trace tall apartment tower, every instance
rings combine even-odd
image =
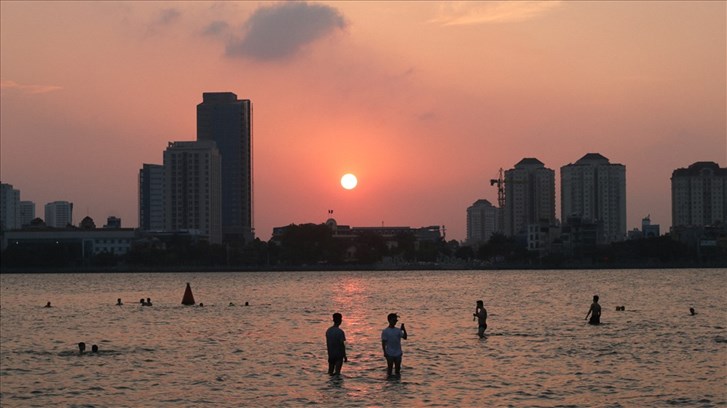
[[[36,207],[34,201],[20,201],[20,226],[23,227],[30,225],[33,219],[35,219],[35,213]]]
[[[250,100],[238,100],[236,94],[228,92],[203,93],[203,102],[197,105],[197,141],[210,140],[216,142],[221,157],[222,169],[222,233],[225,242],[248,242],[254,239],[253,219],[252,134],[252,106]]]
[[[504,232],[506,236],[513,236],[527,231],[529,225],[543,223],[551,224],[555,222],[555,172],[551,169],[546,168],[542,162],[534,158],[525,158],[516,164],[514,169],[505,171],[505,185]]]
[[[499,220],[499,213],[500,209],[492,205],[488,200],[480,199],[467,208],[467,237],[466,242],[470,245],[475,245],[481,243],[486,243],[491,237],[493,233],[500,231]]]
[[[723,223],[727,222],[727,168],[720,168],[718,164],[713,162],[696,162],[688,167],[674,170],[671,177],[672,191],[672,226],[704,226],[713,225],[718,221]]]
[[[209,242],[217,244],[222,243],[221,220],[221,194],[220,155],[214,141],[192,141],[190,142],[170,142],[164,153],[164,197],[165,209],[164,213],[165,229],[169,231],[186,230],[196,230],[209,237]]]
[[[599,235],[596,243],[608,243],[624,240],[626,235],[626,173],[625,166],[621,164],[611,164],[607,158],[597,153],[588,153],[575,163],[561,167],[561,216],[564,223],[574,217],[584,221],[594,222],[599,225]]]
[[[0,186],[0,230],[6,230],[17,229],[21,227],[20,208],[20,191],[16,189],[10,184],[1,183]]]
[[[45,224],[50,227],[59,228],[65,228],[69,225],[73,225],[73,218],[72,213],[74,204],[67,201],[54,201],[45,205]]]
[[[164,220],[164,166],[156,164],[143,164],[142,168],[139,172],[138,188],[139,204],[139,229],[146,231],[161,231],[165,229]]]

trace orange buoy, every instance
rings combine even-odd
[[[194,305],[195,303],[194,297],[189,283],[187,283],[184,295],[181,303],[184,305]]]

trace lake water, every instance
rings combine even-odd
[[[0,403],[3,407],[52,406],[138,407],[221,406],[434,406],[567,406],[580,407],[727,406],[727,271],[715,269],[674,270],[318,272],[0,275]],[[397,312],[407,328],[401,377],[387,378],[379,337],[389,312]],[[334,311],[343,313],[349,358],[340,377],[328,377],[324,335]],[[487,336],[479,340],[473,315],[476,299],[483,299],[489,314]],[[584,319],[594,294],[601,295],[602,326],[589,326]],[[205,307],[187,307],[180,305],[186,282],[190,282],[196,299]],[[100,353],[78,355],[77,342],[99,345]],[[140,307],[138,300],[150,296],[153,307]],[[689,315],[689,306],[697,310],[696,316]],[[114,306],[118,297],[126,304]],[[53,308],[42,307],[49,300]],[[623,304],[626,311],[614,311]]]

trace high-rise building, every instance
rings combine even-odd
[[[626,173],[625,166],[621,164],[613,164],[605,157],[597,153],[588,153],[575,163],[561,167],[561,218],[566,223],[573,219],[579,219],[584,223],[592,222],[597,224],[599,232],[596,242],[601,244],[624,240],[626,236]]]
[[[166,231],[195,230],[207,235],[210,243],[222,243],[221,222],[221,190],[220,157],[218,149],[213,141],[204,140],[187,142],[170,142],[164,153],[164,171],[165,209],[164,214]]]
[[[138,187],[139,189],[139,228],[144,231],[161,231],[165,229],[164,218],[164,166],[156,164],[144,164],[139,173]]]
[[[727,222],[727,168],[720,168],[718,164],[713,162],[696,162],[688,167],[674,170],[671,177],[672,191],[672,226],[710,226],[719,222],[723,223]]]
[[[467,208],[467,237],[466,242],[470,245],[475,245],[489,241],[493,233],[500,231],[499,220],[499,213],[500,209],[494,206],[487,200],[480,199]]]
[[[238,100],[236,94],[228,92],[203,93],[203,102],[197,105],[197,140],[210,140],[216,142],[221,157],[222,201],[222,229],[224,241],[229,242],[251,241],[254,237],[253,220],[252,111],[251,100]]]
[[[0,186],[0,230],[9,230],[21,228],[20,205],[20,191],[13,188],[13,185],[2,183]]]
[[[73,217],[72,213],[74,204],[67,201],[56,201],[45,204],[45,224],[50,227],[59,228],[65,228],[69,225],[73,225]]]
[[[34,202],[30,201],[20,201],[20,219],[21,227],[29,226],[34,218],[35,220],[35,213],[36,207]]]
[[[505,171],[505,194],[504,223],[503,227],[505,235],[510,236],[527,233],[528,225],[546,223],[551,224],[555,222],[555,172],[551,169],[546,168],[542,162],[534,158],[525,158],[516,164],[514,169]]]

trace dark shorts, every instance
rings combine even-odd
[[[395,357],[387,356],[386,357],[387,362],[398,363],[400,364],[402,360],[402,355],[400,355]]]
[[[328,359],[329,364],[337,364],[338,362],[342,362],[344,358],[343,356],[335,356],[333,357],[329,356]]]

